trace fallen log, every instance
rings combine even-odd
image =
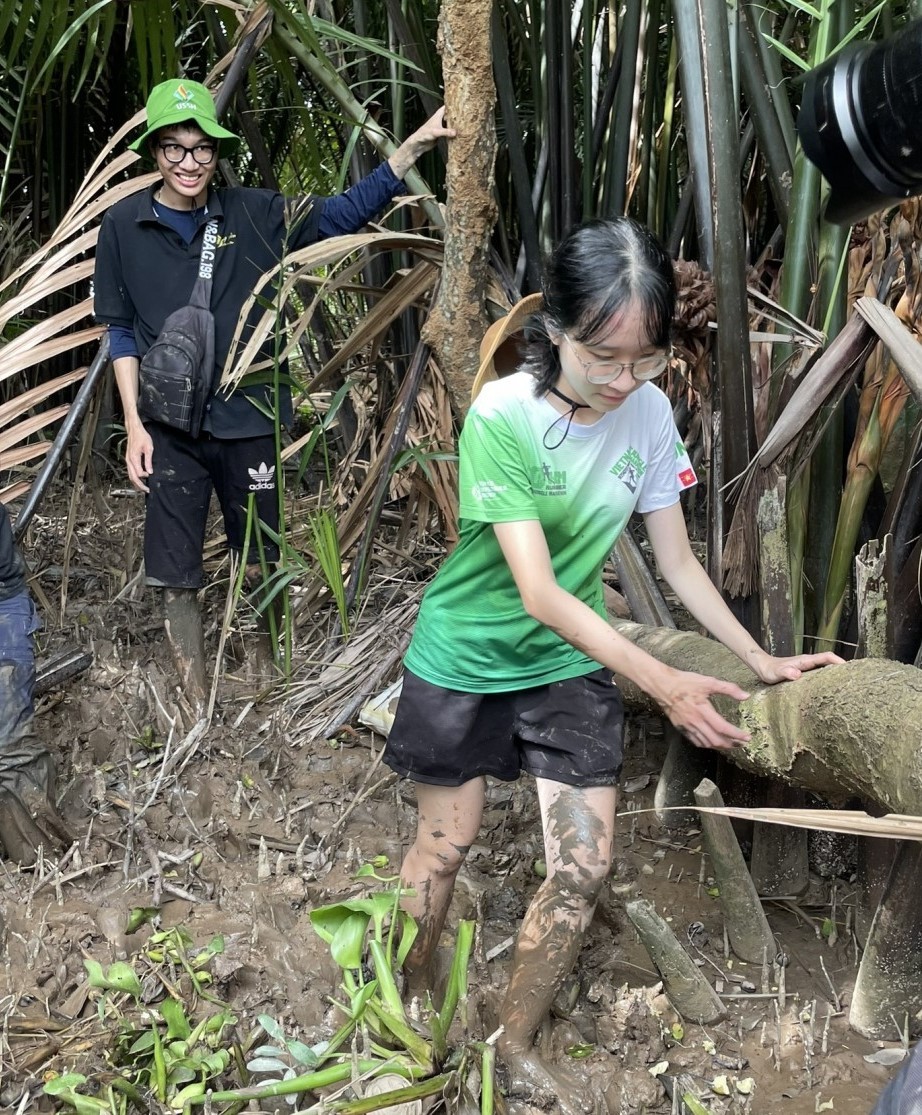
[[[808,672],[799,681],[764,686],[738,658],[716,641],[694,633],[613,620],[617,631],[659,660],[678,669],[696,671],[737,683],[751,695],[742,703],[715,696],[714,703],[723,716],[752,733],[749,744],[726,754],[731,761],[752,772],[779,778],[818,795],[835,804],[856,796],[889,812],[922,816],[922,669],[885,659],[864,659]],[[619,676],[618,680],[627,708],[651,714],[660,712],[659,706],[640,689]]]

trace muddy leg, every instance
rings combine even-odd
[[[182,690],[194,712],[200,711],[204,706],[206,691],[204,637],[200,607],[196,590],[163,588],[163,602],[166,637],[171,650]]]
[[[504,1032],[499,1041],[499,1051],[509,1070],[513,1086],[525,1084],[556,1097],[563,1115],[586,1115],[585,1089],[560,1069],[547,1066],[533,1047],[535,1034],[547,1014],[558,989],[576,961],[601,888],[611,869],[616,799],[615,787],[577,788],[539,778],[537,785],[543,823],[548,876],[534,897],[520,928],[506,995],[500,1017]]]
[[[479,777],[455,788],[416,783],[418,824],[415,842],[406,855],[401,871],[402,885],[415,890],[416,894],[403,900],[403,908],[415,918],[419,932],[404,966],[410,992],[418,993],[431,989],[431,963],[447,915],[456,876],[480,828],[485,794],[485,780]]]

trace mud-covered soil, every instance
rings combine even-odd
[[[264,1013],[309,1045],[327,1038],[339,1022],[329,997],[338,993],[337,969],[309,924],[310,909],[365,890],[353,873],[374,859],[381,874],[395,873],[413,830],[412,790],[376,762],[384,740],[354,723],[329,740],[300,742],[285,693],[269,691],[239,651],[248,639],[232,635],[212,723],[200,734],[171,719],[176,709],[153,600],[120,571],[137,565],[135,501],[124,532],[76,543],[63,613],[54,519],[37,524],[30,552],[47,627],[40,640],[43,656],[71,644],[92,648],[95,663],[83,676],[41,698],[37,726],[59,758],[61,807],[74,833],[74,847],[27,870],[0,863],[0,1110],[20,1113],[53,1109],[41,1086],[56,1071],[106,1072],[107,1039],[86,984],[85,957],[106,963],[137,956],[153,927],[125,932],[133,908],[159,907],[159,926],[183,926],[198,945],[223,934],[226,948],[216,965],[213,992],[232,1006],[244,1035]],[[630,724],[620,817],[617,868],[591,927],[573,980],[560,994],[541,1043],[584,1081],[586,1107],[627,1115],[673,1111],[662,1081],[682,1072],[691,1075],[711,1112],[800,1115],[824,1110],[857,1115],[868,1112],[892,1069],[863,1060],[877,1048],[847,1030],[846,1010],[859,956],[847,912],[852,890],[847,878],[815,879],[810,893],[794,903],[767,905],[768,916],[787,964],[782,995],[775,969],[769,976],[726,955],[721,914],[697,829],[664,830],[650,809],[663,748],[657,724]],[[467,1018],[472,1038],[493,1033],[517,923],[538,884],[542,851],[532,785],[492,784],[483,829],[457,887],[443,949],[447,957],[458,918],[473,918],[477,925]],[[652,901],[728,1001],[729,1021],[708,1028],[681,1022],[661,993],[655,972],[624,913],[625,902],[639,895]],[[206,593],[210,653],[215,653],[224,594],[216,567],[216,585]],[[514,1111],[553,1111],[553,1096],[509,1096]],[[309,678],[316,643],[305,641],[295,655],[299,679]],[[730,1095],[707,1094],[707,1086],[722,1076]],[[375,665],[362,659],[353,669],[367,672]]]

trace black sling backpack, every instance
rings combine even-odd
[[[215,350],[215,322],[210,306],[218,223],[213,219],[207,222],[204,233],[198,276],[188,304],[168,316],[158,336],[140,362],[138,410],[142,417],[176,428],[195,437],[199,434],[213,375]]]

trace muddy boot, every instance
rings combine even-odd
[[[27,867],[35,863],[39,845],[50,853],[73,839],[55,807],[55,765],[51,753],[37,741],[32,732],[32,692],[34,680],[34,662],[4,661],[0,663],[0,854]]]
[[[33,754],[29,756],[25,767],[14,774],[8,771],[0,771],[0,854],[24,866],[31,866],[36,862],[39,846],[43,847],[47,855],[73,842],[73,836],[55,808],[53,796],[53,761],[49,753],[41,748],[36,748]],[[52,775],[50,779],[46,773],[50,768]],[[1,765],[7,756],[0,756]]]
[[[196,590],[163,588],[164,623],[167,640],[170,647],[183,695],[195,719],[200,717],[205,707],[206,695],[204,636],[200,607]]]

